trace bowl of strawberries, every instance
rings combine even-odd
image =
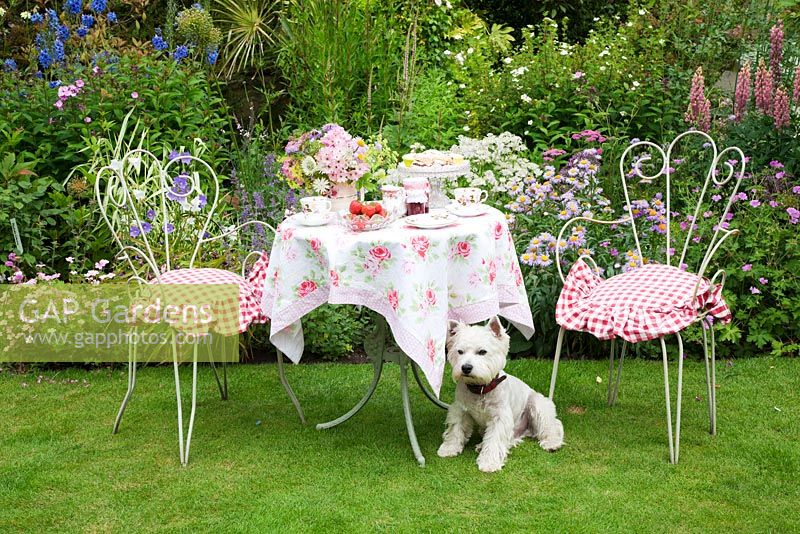
[[[385,227],[392,223],[392,219],[379,202],[361,202],[354,199],[351,203],[347,212],[342,212],[342,221],[343,225],[352,231],[359,232],[364,231],[377,230]]]

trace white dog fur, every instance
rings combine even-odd
[[[491,391],[481,394],[471,392],[467,385],[487,385],[497,376],[502,376],[509,347],[509,337],[496,316],[485,326],[470,326],[463,323],[452,322],[447,342],[448,360],[452,366],[452,378],[457,383],[455,398],[448,411],[443,441],[438,451],[439,457],[454,457],[462,452],[474,429],[483,430],[483,442],[476,447],[479,452],[477,464],[482,472],[495,472],[503,467],[510,449],[522,442],[525,437],[536,439],[544,450],[555,451],[563,445],[563,425],[557,418],[555,405],[550,399],[535,391],[518,378],[509,375]]]

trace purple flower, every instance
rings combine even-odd
[[[253,200],[255,208],[259,210],[264,210],[265,206],[263,198],[262,193],[258,191],[254,192],[253,193]]]
[[[759,281],[762,285],[767,285],[769,281],[769,280],[763,277],[761,277],[760,276]]]
[[[792,189],[792,193],[795,194],[800,194],[800,186],[794,186]]]
[[[153,220],[156,218],[156,213],[153,209],[149,209],[148,211],[147,209],[146,216],[147,218],[152,221]]]
[[[187,164],[191,162],[191,153],[187,151],[188,152],[180,152],[175,150],[171,150],[168,156],[169,161],[172,161],[178,159],[181,164]]]
[[[744,192],[740,192],[736,195],[735,199],[736,198],[743,201],[748,199],[747,194]]]
[[[130,236],[134,238],[139,237],[141,234],[141,230],[139,226],[137,225],[133,225],[130,229]]]
[[[751,294],[760,294],[761,292],[759,289],[753,286],[751,286],[750,289]]]
[[[711,199],[713,202],[717,202],[722,199],[721,195],[716,194],[712,196]]]
[[[14,262],[10,261],[7,261],[3,264],[7,267],[12,267],[14,266]]]
[[[9,253],[7,257],[9,261],[16,261],[17,259],[17,255],[14,253]]]
[[[770,207],[775,208],[779,206],[779,204],[778,202],[774,200],[770,200],[769,203]]]
[[[782,180],[785,176],[785,171],[780,171],[775,174],[775,178],[779,180]]]
[[[800,211],[795,208],[789,207],[786,211],[790,218],[791,225],[792,224],[797,224],[800,219]]]
[[[780,161],[776,160],[772,160],[769,164],[771,168],[784,168],[784,166]]]
[[[172,233],[173,232],[175,228],[173,224],[171,223],[166,223],[163,227],[165,233],[168,234]]]
[[[141,229],[144,234],[145,234],[149,233],[152,229],[152,225],[148,222],[143,222],[141,225]]]
[[[613,257],[617,257],[619,253],[617,249],[616,248],[613,248],[609,249],[609,254]]]
[[[755,208],[760,206],[761,204],[760,200],[754,199],[749,202],[750,206],[754,207]]]
[[[747,272],[751,270],[752,268],[752,264],[746,264],[741,267],[741,270]]]

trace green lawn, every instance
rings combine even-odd
[[[190,531],[540,531],[799,531],[800,490],[800,359],[759,358],[718,364],[719,434],[712,438],[707,432],[705,390],[703,366],[697,362],[686,362],[681,460],[678,466],[668,465],[661,364],[654,361],[626,361],[619,401],[614,409],[604,406],[607,362],[563,361],[555,399],[567,434],[564,449],[549,455],[529,441],[515,449],[502,473],[488,475],[478,472],[472,446],[457,460],[436,457],[445,414],[416,392],[412,398],[419,440],[429,465],[417,468],[406,437],[399,397],[397,367],[389,366],[372,402],[355,418],[335,429],[317,432],[312,425],[301,427],[278,382],[275,365],[241,365],[231,370],[231,400],[221,402],[209,368],[202,369],[198,413],[189,467],[180,468],[177,451],[174,389],[170,367],[144,369],[118,436],[109,432],[127,380],[124,368],[18,375],[0,372],[0,531]],[[326,364],[288,367],[287,371],[312,423],[337,417],[355,402],[369,382],[371,366]],[[508,370],[543,392],[549,382],[550,362],[526,360],[509,362]]]

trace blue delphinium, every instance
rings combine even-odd
[[[30,17],[30,22],[35,24],[36,23],[41,23],[44,19],[42,14],[40,13],[33,13]]]
[[[162,37],[161,31],[158,27],[154,36],[151,41],[155,50],[159,51],[163,51],[168,49],[169,45]]]
[[[109,11],[106,16],[107,16],[107,21],[110,23],[116,23],[117,21],[117,15],[114,11]]]
[[[68,40],[70,33],[69,27],[63,24],[59,24],[56,30],[57,38],[62,41]]]
[[[213,48],[208,51],[207,56],[207,60],[210,65],[215,65],[216,62],[218,58],[219,52],[218,48]]]
[[[92,0],[89,9],[97,13],[101,13],[105,12],[108,6],[107,0]]]
[[[64,5],[64,9],[69,13],[73,15],[79,15],[82,11],[82,0],[67,0]]]
[[[88,14],[86,14],[81,16],[81,25],[87,28],[91,28],[94,24],[95,21],[93,16]]]
[[[8,58],[3,61],[3,70],[6,72],[12,72],[17,70],[17,65],[14,59]]]
[[[39,52],[38,61],[42,69],[46,70],[49,69],[53,62],[52,58],[47,50],[43,48]]]
[[[54,89],[62,85],[62,81],[58,79],[49,82],[49,87],[52,89]]]
[[[76,33],[80,38],[84,38],[88,33],[88,28],[84,26],[80,26],[76,31]]]
[[[64,62],[65,57],[64,43],[58,39],[54,41],[53,48],[53,54],[55,61],[60,62]]]
[[[178,63],[182,60],[188,57],[189,51],[187,45],[178,45],[173,53],[173,59]]]

